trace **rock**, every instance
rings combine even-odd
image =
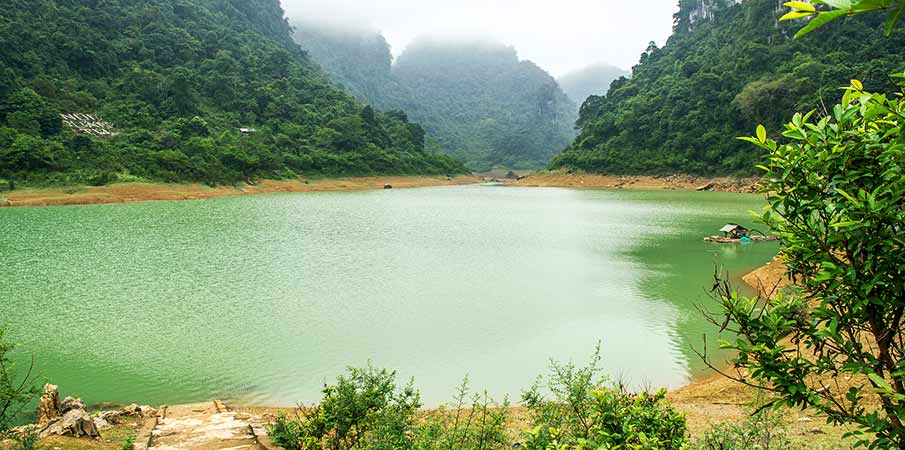
[[[713,189],[714,187],[714,183],[711,182],[697,188],[696,190],[699,191],[709,191]]]
[[[37,417],[37,423],[39,427],[43,428],[54,419],[58,418],[62,415],[59,394],[58,386],[49,384],[45,384],[43,394],[41,397],[40,396]]]
[[[100,434],[96,425],[88,413],[83,409],[71,409],[60,418],[54,419],[41,431],[40,436],[42,438],[53,435],[60,436],[85,437],[93,439],[100,438]]]
[[[60,404],[60,414],[64,415],[70,411],[75,410],[84,410],[87,408],[80,398],[66,397]]]
[[[157,416],[158,412],[155,408],[145,405],[140,406],[136,404],[132,404],[123,408],[119,411],[122,415],[126,415],[136,417],[152,417]]]
[[[393,186],[389,184],[386,184],[384,187],[384,189],[393,189]]]
[[[509,171],[507,175],[506,176],[507,179],[517,179],[519,178],[517,174],[513,171]]]

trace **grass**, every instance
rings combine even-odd
[[[128,419],[128,420],[109,429],[101,432],[101,438],[97,440],[55,436],[42,439],[39,443],[40,448],[49,450],[53,449],[66,450],[122,450],[128,438],[134,438],[138,431],[140,424],[140,419]]]

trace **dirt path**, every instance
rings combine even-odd
[[[159,417],[151,419],[145,423],[136,439],[135,450],[269,450],[274,449],[256,416],[250,414],[231,411],[220,401],[163,407]]]

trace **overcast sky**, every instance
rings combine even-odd
[[[654,41],[662,45],[671,33],[672,16],[677,9],[678,0],[508,0],[281,0],[290,18],[301,16],[338,25],[349,24],[364,25],[381,31],[393,47],[393,53],[397,55],[416,37],[422,35],[439,35],[491,37],[515,47],[522,59],[530,59],[555,76],[598,62],[605,62],[627,69],[636,63],[649,42]]]

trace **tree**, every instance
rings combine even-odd
[[[24,374],[17,374],[15,365],[12,360],[12,353],[15,347],[5,340],[6,331],[0,327],[0,441],[11,427],[27,405],[39,394],[37,387],[33,385],[33,376],[34,360]]]
[[[785,144],[769,138],[765,127],[759,126],[755,137],[741,138],[769,152],[762,186],[770,206],[760,217],[784,243],[781,253],[802,291],[800,296],[779,295],[769,300],[741,298],[725,283],[718,284],[725,327],[736,333],[735,341],[722,341],[721,346],[737,351],[733,365],[750,373],[732,378],[775,394],[775,405],[815,408],[834,423],[858,425],[859,445],[874,448],[905,448],[905,285],[902,281],[905,269],[905,143],[905,81],[896,96],[867,92],[860,81],[852,80],[842,99],[824,118],[813,113],[795,115],[782,134]],[[905,80],[905,73],[894,77]]]

